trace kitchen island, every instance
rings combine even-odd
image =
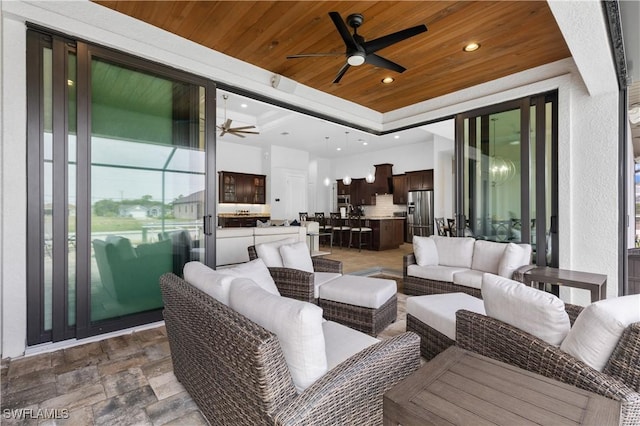
[[[406,217],[400,217],[388,216],[386,217],[364,217],[366,225],[372,229],[372,234],[371,249],[380,251],[399,248],[404,242]]]

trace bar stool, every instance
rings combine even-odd
[[[326,218],[323,212],[317,212],[313,215],[315,215],[315,219],[319,224],[319,235],[320,241],[323,236],[328,236],[330,240],[330,250],[332,250],[333,240],[333,227],[326,224]]]
[[[343,247],[343,232],[348,232],[352,229],[348,226],[344,225],[344,220],[339,212],[331,212],[330,215],[332,230],[333,235],[337,232],[339,237],[339,241],[340,247]]]
[[[362,235],[367,233],[368,237],[368,243],[367,243],[370,247],[372,231],[372,228],[364,226],[362,226],[362,219],[361,214],[357,213],[349,216],[349,220],[351,229],[350,230],[349,247],[351,247],[354,233],[358,233],[358,248],[360,252],[363,245],[362,240]]]

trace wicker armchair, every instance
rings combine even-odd
[[[456,344],[460,347],[489,357],[604,396],[621,402],[622,410],[621,414],[622,424],[629,425],[640,425],[640,323],[631,324],[625,331],[603,371],[599,372],[568,354],[538,338],[510,325],[490,317],[464,310],[456,312]],[[582,308],[575,305],[565,305],[572,325]]]
[[[282,352],[277,336],[212,298],[170,272],[162,276],[160,281],[164,302],[164,316],[175,375],[184,386],[210,424],[255,425],[263,424],[284,425],[343,425],[350,424],[367,425],[382,424],[383,394],[395,384],[419,368],[419,337],[412,333],[406,333],[370,346],[332,369],[301,393],[297,393]]]
[[[314,295],[314,278],[313,273],[289,268],[269,267],[269,270],[281,295],[283,296],[313,303],[318,303]],[[323,272],[342,273],[342,262],[318,257],[312,257],[312,260],[315,272]],[[258,258],[255,246],[248,246],[249,259],[254,260]]]

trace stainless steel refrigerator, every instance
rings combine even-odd
[[[432,190],[422,190],[418,191],[409,191],[407,203],[407,227],[406,242],[412,242],[413,235],[422,236],[431,236],[434,232],[434,194]]]

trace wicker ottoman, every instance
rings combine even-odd
[[[407,318],[407,331],[413,331],[421,337],[421,353],[428,361],[449,347],[455,344],[456,328],[456,311],[463,309],[485,315],[483,300],[464,293],[447,293],[409,297],[406,302]]]
[[[324,318],[330,321],[334,321],[363,332],[375,336],[397,319],[397,285],[395,281],[391,280],[348,275],[344,275],[320,286],[318,305],[323,308]]]

